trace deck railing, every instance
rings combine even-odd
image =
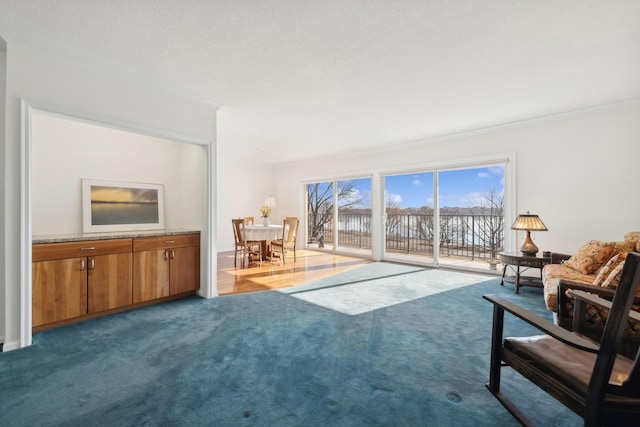
[[[503,238],[504,224],[502,216],[483,215],[440,214],[440,255],[467,257],[472,260],[477,259],[496,259],[504,244]],[[434,234],[433,216],[425,214],[386,214],[386,251],[391,252],[421,255],[433,255]],[[371,249],[371,214],[339,214],[337,224],[338,246],[365,249]],[[325,246],[334,244],[335,235],[332,222],[328,221],[321,227],[317,227],[314,234],[313,227],[308,227],[309,233],[307,242],[311,245]],[[307,224],[313,224],[313,218],[310,214]]]

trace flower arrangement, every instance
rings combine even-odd
[[[269,218],[272,212],[272,208],[269,206],[265,205],[260,208],[261,217],[265,218]]]

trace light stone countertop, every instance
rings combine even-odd
[[[49,235],[32,235],[32,244],[58,243],[91,240],[102,240],[123,238],[146,237],[173,235],[201,233],[199,230],[177,229],[163,229],[159,230],[133,231],[108,232],[102,233],[81,233],[71,234]]]

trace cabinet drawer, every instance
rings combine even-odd
[[[32,261],[36,262],[40,261],[70,258],[86,257],[93,256],[111,254],[126,253],[132,251],[132,238],[119,239],[96,240],[72,242],[36,244],[32,246]]]
[[[133,239],[133,248],[134,252],[162,249],[165,248],[173,248],[191,246],[199,246],[200,242],[200,233],[195,233],[193,234],[170,235],[151,237],[141,237]]]

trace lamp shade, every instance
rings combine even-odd
[[[271,196],[265,198],[264,205],[268,206],[272,208],[275,207],[276,203],[276,201],[275,197]]]
[[[536,214],[526,214],[522,214],[518,216],[510,228],[514,230],[531,231],[549,231],[545,225]]]
[[[547,231],[548,229],[538,216],[539,215],[531,214],[528,211],[527,214],[522,214],[518,216],[510,228],[516,230],[526,231],[526,237],[524,242],[520,249],[523,255],[535,256],[539,249],[531,239],[530,232],[533,231]]]

